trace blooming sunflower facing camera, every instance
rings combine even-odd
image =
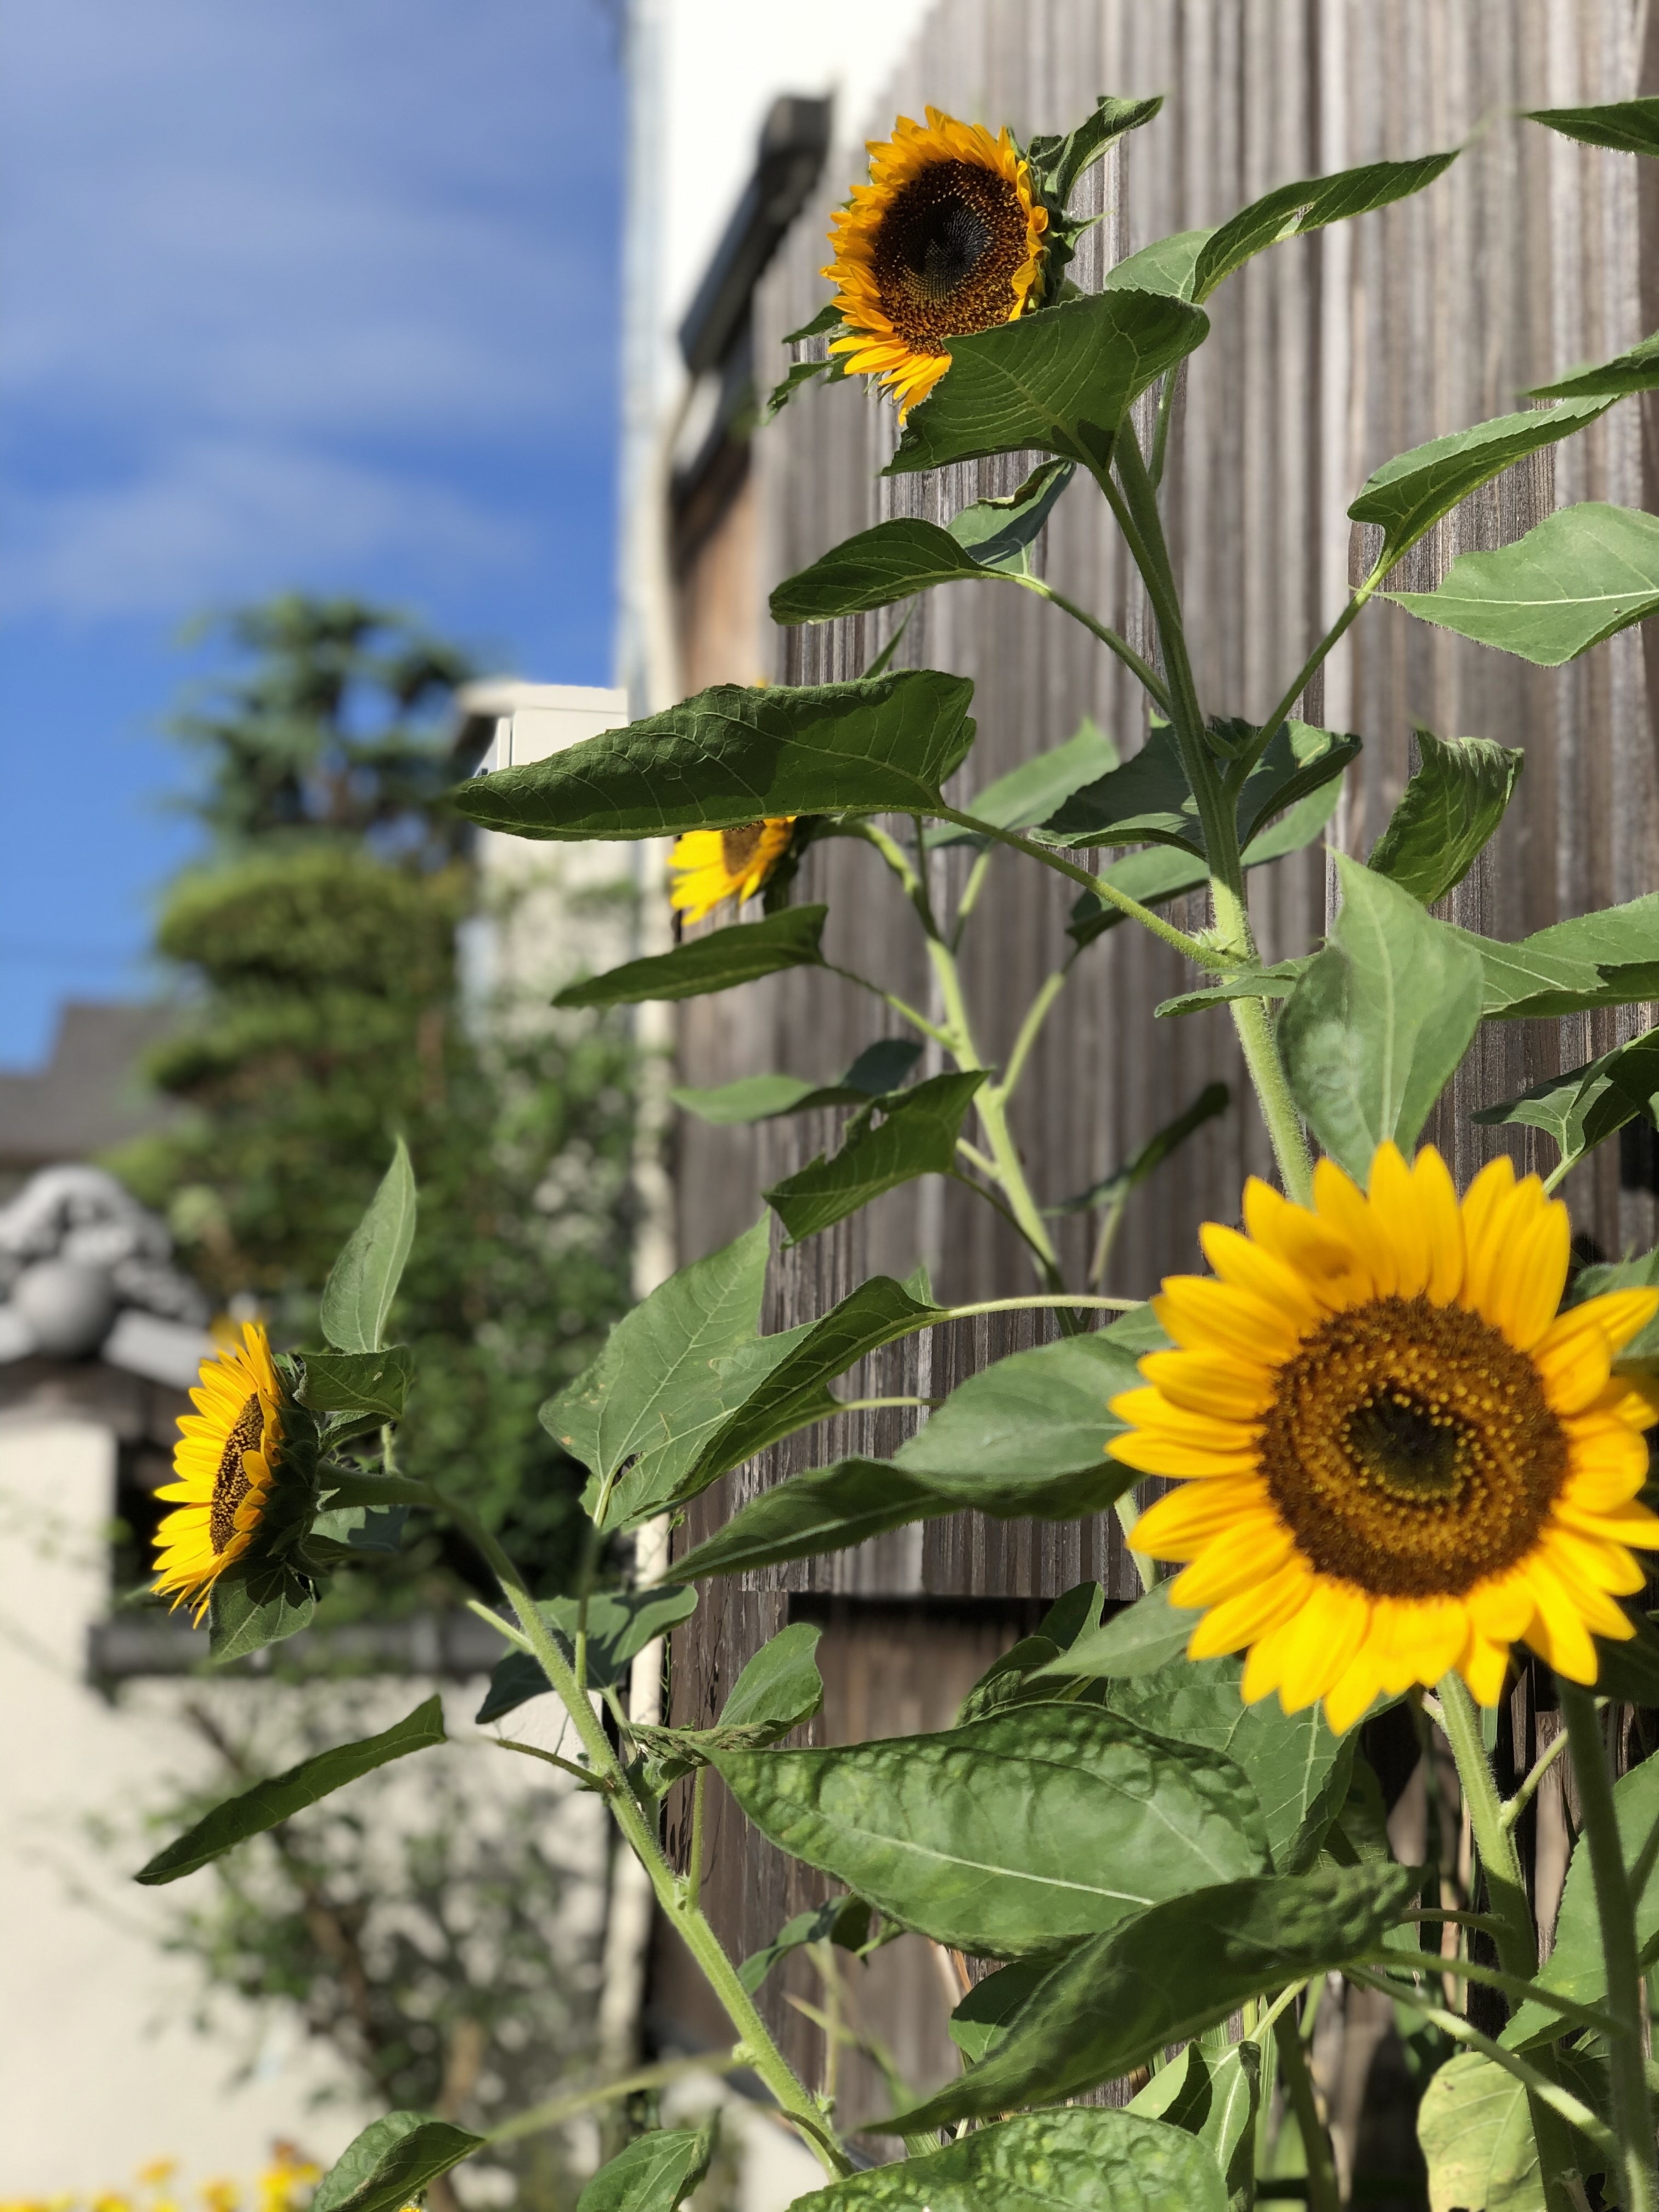
[[[696,923],[726,899],[733,897],[740,903],[760,891],[789,848],[795,817],[792,816],[714,831],[690,831],[677,838],[669,860],[673,875],[670,893],[672,906]]]
[[[1352,1726],[1376,1698],[1458,1671],[1481,1704],[1498,1702],[1511,1642],[1522,1638],[1570,1680],[1593,1683],[1599,1665],[1592,1634],[1624,1639],[1633,1629],[1616,1599],[1645,1581],[1630,1547],[1659,1547],[1659,1519],[1639,1503],[1654,1407],[1611,1370],[1617,1354],[1659,1310],[1659,1291],[1615,1291],[1557,1314],[1570,1260],[1567,1209],[1501,1158],[1481,1170],[1460,1205],[1444,1161],[1428,1148],[1411,1165],[1388,1143],[1375,1154],[1367,1197],[1328,1159],[1316,1168],[1311,1211],[1253,1180],[1244,1192],[1244,1233],[1211,1223],[1200,1238],[1214,1276],[1169,1278],[1153,1310],[1177,1347],[1141,1360],[1146,1386],[1113,1401],[1128,1427],[1108,1449],[1132,1468],[1182,1480],[1136,1522],[1135,1548],[1187,1565],[1169,1589],[1175,1605],[1204,1611],[1188,1647],[1194,1659],[1249,1648],[1241,1688],[1250,1702],[1277,1688],[1287,1711],[1322,1699],[1334,1729]]]
[[[174,1481],[156,1492],[159,1498],[179,1502],[159,1525],[156,1540],[157,1592],[173,1593],[174,1607],[188,1601],[199,1621],[218,1577],[246,1553],[268,1514],[283,1458],[285,1419],[290,1412],[263,1325],[251,1322],[202,1367],[199,1385],[190,1394],[197,1413],[181,1417],[173,1461]]]
[[[950,366],[947,341],[1016,319],[1036,302],[1048,213],[1034,191],[1030,170],[1006,127],[996,138],[981,126],[962,124],[928,106],[925,127],[902,117],[890,140],[870,143],[870,180],[835,217],[830,234],[835,258],[822,273],[835,283],[845,334],[831,341],[830,353],[845,355],[848,371],[877,375],[898,398],[901,416],[928,393]]]

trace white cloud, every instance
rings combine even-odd
[[[6,433],[0,479],[10,556],[7,611],[166,612],[396,553],[402,565],[500,560],[517,526],[494,518],[514,465],[609,429],[616,279],[599,242],[620,161],[602,138],[606,104],[571,99],[578,68],[597,80],[609,33],[589,0],[9,0],[0,79],[0,410]],[[473,475],[497,489],[453,489]]]

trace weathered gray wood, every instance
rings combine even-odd
[[[1165,115],[1109,157],[1083,188],[1097,224],[1075,264],[1086,288],[1115,260],[1170,231],[1215,222],[1274,182],[1470,140],[1450,176],[1418,199],[1261,257],[1212,302],[1214,336],[1191,365],[1180,410],[1167,511],[1207,709],[1262,714],[1342,601],[1351,570],[1346,504],[1373,466],[1410,444],[1516,405],[1516,392],[1574,361],[1611,355],[1659,321],[1659,166],[1578,147],[1512,118],[1516,107],[1616,98],[1659,83],[1632,0],[941,0],[871,129],[932,103],[1027,134],[1069,125],[1097,91],[1168,93]],[[1367,739],[1335,829],[1344,850],[1367,853],[1405,782],[1413,722],[1525,746],[1528,767],[1501,840],[1447,905],[1456,921],[1507,937],[1654,887],[1659,871],[1651,637],[1632,631],[1567,671],[1538,672],[1375,608],[1334,656],[1308,710]],[[1044,1199],[1086,1187],[1215,1075],[1232,1082],[1239,1109],[1204,1132],[1130,1212],[1108,1287],[1139,1296],[1194,1259],[1201,1220],[1236,1218],[1243,1178],[1269,1165],[1223,1012],[1152,1030],[1151,1008],[1185,981],[1179,961],[1127,927],[1084,956],[1034,1059],[1013,1118]],[[1134,1587],[1115,1531],[966,1523],[912,1531],[712,1598],[677,1650],[676,1711],[698,1715],[800,1592],[1036,1599],[1093,1572],[1123,1595]],[[1129,750],[1145,738],[1144,704],[1117,665],[1054,611],[988,584],[933,593],[916,609],[900,658],[971,672],[981,736],[957,787],[964,797],[1093,714]],[[894,434],[890,408],[842,386],[800,398],[756,444],[763,592],[848,533],[893,513],[940,516],[1019,478],[1018,460],[882,481]],[[765,1326],[818,1316],[868,1273],[927,1261],[951,1299],[1026,1287],[1028,1268],[1009,1233],[962,1190],[921,1185],[778,1261]],[[848,984],[800,974],[682,1010],[681,1079],[708,1084],[764,1067],[827,1077],[893,1022]],[[1515,538],[1554,505],[1589,495],[1652,507],[1657,416],[1650,402],[1604,422],[1469,501],[1412,556],[1410,581],[1432,580],[1457,551]],[[1005,857],[969,944],[966,981],[988,1057],[1006,1050],[1024,1004],[1064,951],[1068,891]],[[1645,1027],[1646,1009],[1490,1030],[1433,1129],[1463,1179],[1501,1143],[1528,1166],[1547,1158],[1528,1134],[1470,1128],[1467,1112]],[[836,1140],[833,1115],[731,1132],[685,1124],[678,1139],[682,1250],[706,1252],[756,1218],[761,1188]],[[801,890],[831,902],[830,954],[928,1006],[929,975],[902,902],[869,851],[832,842],[809,855]],[[1103,509],[1079,484],[1050,524],[1043,558],[1055,583],[1146,647],[1147,613]],[[931,1394],[1038,1333],[1025,1318],[941,1333],[870,1361],[848,1395]],[[890,1450],[909,1415],[854,1414],[766,1455],[698,1501],[679,1540],[692,1541],[779,1475],[849,1450]],[[856,169],[837,165],[762,289],[757,358],[822,303],[823,230]],[[1609,1146],[1571,1180],[1580,1227],[1607,1253],[1655,1242],[1655,1199]],[[1304,946],[1324,927],[1328,870],[1316,851],[1256,879],[1253,908],[1268,955]],[[733,1949],[755,1948],[805,1892],[768,1851],[750,1850],[719,1897]],[[894,626],[887,614],[778,636],[778,678],[817,681],[860,671]],[[896,1728],[877,1665],[854,1735]],[[954,854],[934,862],[947,897],[964,873]],[[1066,1224],[1067,1264],[1081,1264],[1084,1229]]]

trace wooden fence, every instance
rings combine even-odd
[[[941,0],[872,128],[929,103],[1026,135],[1067,127],[1100,92],[1166,94],[1164,112],[1090,173],[1079,198],[1103,218],[1085,240],[1074,273],[1090,289],[1113,262],[1166,233],[1210,223],[1280,181],[1464,143],[1450,174],[1416,199],[1261,256],[1210,303],[1214,333],[1188,368],[1167,509],[1206,710],[1261,716],[1364,568],[1344,510],[1370,471],[1396,451],[1516,406],[1518,392],[1577,361],[1608,356],[1659,324],[1654,165],[1571,144],[1513,113],[1659,88],[1659,24],[1629,0]],[[1363,857],[1404,785],[1413,724],[1525,747],[1528,767],[1501,837],[1443,912],[1507,938],[1659,884],[1659,789],[1651,636],[1632,629],[1563,672],[1540,672],[1377,607],[1367,611],[1304,706],[1307,719],[1364,735],[1332,842]],[[751,1651],[789,1617],[823,1619],[831,1694],[816,1741],[945,1725],[967,1681],[1060,1590],[1090,1574],[1124,1597],[1136,1588],[1113,1524],[1002,1526],[970,1517],[897,1533],[846,1556],[713,1586],[675,1652],[675,1717],[706,1720]],[[1224,1011],[1152,1027],[1152,1008],[1189,981],[1177,957],[1129,926],[1112,932],[1079,960],[1015,1102],[1013,1127],[1048,1202],[1089,1187],[1215,1077],[1236,1098],[1132,1204],[1106,1287],[1136,1296],[1195,1260],[1200,1222],[1237,1218],[1243,1177],[1269,1165]],[[980,736],[954,789],[963,798],[1093,715],[1127,753],[1145,738],[1145,702],[1116,663],[1055,610],[988,584],[933,592],[917,607],[898,657],[971,674]],[[881,480],[896,433],[890,408],[842,386],[799,398],[756,444],[763,592],[846,535],[893,514],[939,519],[1022,477],[1017,459]],[[1028,1288],[1029,1267],[1011,1234],[965,1191],[916,1184],[778,1260],[765,1327],[815,1318],[868,1273],[930,1263],[939,1291],[959,1300]],[[767,1068],[830,1078],[892,1021],[848,984],[804,971],[684,1010],[680,1079],[706,1085]],[[1554,506],[1589,496],[1653,507],[1656,415],[1633,403],[1467,502],[1410,556],[1410,585],[1431,586],[1457,551],[1510,541]],[[1554,1158],[1528,1132],[1469,1127],[1467,1114],[1648,1026],[1649,1009],[1486,1028],[1434,1131],[1462,1179],[1500,1144],[1528,1168]],[[966,981],[987,1058],[1006,1051],[1022,1008],[1066,951],[1066,886],[1004,854],[968,941]],[[835,1115],[720,1130],[687,1121],[677,1139],[682,1253],[690,1258],[722,1243],[757,1217],[762,1188],[836,1142]],[[892,883],[867,848],[834,842],[809,854],[799,895],[830,902],[829,955],[928,1005],[927,965]],[[1150,650],[1148,614],[1101,503],[1075,486],[1048,529],[1044,570],[1060,587]],[[736,1954],[754,1950],[815,1893],[725,1806],[713,1851],[714,1906]],[[881,1354],[853,1378],[858,1395],[932,1395],[1040,1334],[1024,1316],[960,1326]],[[692,1542],[781,1475],[851,1452],[890,1453],[913,1418],[890,1411],[851,1414],[769,1452],[701,1499],[678,1541]],[[1605,1254],[1656,1242],[1651,1139],[1605,1147],[1568,1185],[1577,1220]],[[823,301],[823,230],[854,170],[836,164],[761,289],[756,339],[763,366]],[[923,2080],[949,2070],[936,1970],[909,1938],[871,1969],[884,2037]],[[1327,918],[1328,866],[1317,847],[1253,878],[1253,910],[1269,957],[1315,939]],[[777,678],[812,682],[860,672],[894,625],[886,614],[777,635]],[[768,2010],[810,2067],[813,2032],[783,2004],[789,1981],[775,1976]],[[941,887],[960,888],[963,855],[936,856]],[[1084,1224],[1066,1224],[1067,1265],[1082,1262]]]

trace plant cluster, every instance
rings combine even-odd
[[[1431,913],[1497,830],[1522,763],[1492,741],[1425,739],[1421,763],[1369,860],[1338,856],[1341,907],[1324,945],[1264,966],[1249,921],[1246,874],[1317,836],[1361,740],[1293,719],[1310,678],[1409,547],[1473,489],[1659,381],[1659,339],[1547,387],[1549,400],[1401,453],[1373,473],[1349,511],[1380,532],[1372,568],[1261,720],[1207,711],[1199,696],[1159,498],[1180,369],[1210,329],[1205,303],[1256,252],[1434,185],[1452,153],[1282,186],[1214,229],[1158,241],[1083,297],[1064,273],[1078,175],[1158,104],[1103,100],[1079,131],[1024,149],[937,118],[902,126],[839,233],[829,365],[887,375],[908,404],[894,473],[1022,452],[1037,465],[1013,498],[860,532],[774,593],[780,622],[824,621],[962,579],[1006,583],[1052,599],[1136,674],[1150,702],[1146,743],[1122,763],[1085,734],[957,805],[944,788],[972,746],[971,684],[945,672],[881,667],[854,683],[716,690],[458,795],[471,819],[531,838],[729,838],[732,889],[750,889],[757,822],[790,825],[789,855],[831,836],[861,841],[908,896],[939,986],[939,1019],[855,976],[943,1065],[924,1079],[890,1041],[822,1086],[775,1074],[700,1103],[719,1118],[848,1103],[842,1144],[766,1194],[786,1239],[799,1244],[916,1175],[956,1176],[1020,1230],[1038,1287],[968,1307],[940,1304],[925,1275],[867,1280],[815,1322],[757,1334],[772,1222],[683,1270],[628,1316],[543,1418],[588,1474],[586,1566],[572,1595],[539,1603],[511,1553],[455,1498],[398,1468],[392,1446],[406,1361],[384,1334],[416,1203],[401,1153],[329,1279],[319,1348],[276,1359],[282,1393],[317,1422],[314,1500],[334,1533],[266,1557],[257,1541],[204,1582],[216,1653],[240,1653],[286,1632],[348,1528],[420,1504],[463,1528],[500,1581],[504,1656],[478,1717],[490,1723],[550,1688],[567,1711],[576,1756],[520,1744],[598,1794],[731,2021],[734,2046],[824,2167],[803,2209],[1137,2206],[1215,2212],[1253,2203],[1265,2113],[1289,2106],[1321,2212],[1338,2197],[1307,2055],[1315,2003],[1331,1975],[1385,1996],[1456,2050],[1429,2082],[1419,2130],[1438,2202],[1653,2212],[1659,2203],[1641,1984],[1659,1932],[1659,1763],[1613,1776],[1609,1732],[1621,1701],[1659,1705],[1659,1638],[1635,1600],[1659,1522],[1643,1499],[1659,1354],[1656,1255],[1578,1271],[1554,1184],[1659,1091],[1651,1034],[1486,1114],[1553,1132],[1561,1158],[1547,1186],[1496,1160],[1462,1194],[1420,1132],[1481,1024],[1644,1002],[1659,989],[1659,894],[1500,944]],[[1133,921],[1192,963],[1195,986],[1163,1012],[1227,1008],[1279,1170],[1203,1238],[1211,1273],[1173,1278],[1146,1304],[1066,1283],[1008,1118],[1035,1034],[1060,1001],[1064,966],[1038,995],[1003,1066],[981,1060],[957,964],[986,876],[941,912],[927,859],[941,837],[1006,848],[1076,884],[1069,967],[1106,928]],[[810,1626],[789,1626],[746,1667],[712,1727],[647,1725],[621,1694],[631,1657],[695,1606],[699,1582],[833,1551],[902,1523],[964,1511],[1064,1519],[1117,1507],[1146,1566],[1145,1595],[1108,1620],[1097,1586],[1068,1592],[938,1734],[834,1747],[783,1747],[823,1699]],[[775,1957],[799,1943],[858,1951],[886,1929],[914,1929],[978,1964],[951,2024],[963,2069],[932,2090],[894,2081],[877,2165],[784,2058],[754,1996]],[[676,1513],[730,1469],[836,1409],[830,1385],[872,1349],[971,1313],[1021,1306],[1052,1312],[1058,1335],[966,1381],[890,1461],[847,1460],[779,1482],[646,1588],[616,1582],[610,1540]],[[1510,549],[1464,558],[1411,612],[1551,665],[1659,606],[1659,521],[1593,505],[1565,510]],[[1492,1718],[1523,1644],[1553,1673],[1582,1822],[1547,1964],[1513,1841],[1546,1761],[1502,1798],[1490,1758]],[[1444,1905],[1437,1869],[1396,1861],[1357,1725],[1404,1701],[1450,1745],[1473,1838],[1468,1910]],[[740,1967],[727,1957],[701,1904],[711,1772],[763,1834],[836,1887],[825,1905]],[[792,903],[780,860],[772,909],[579,988],[585,1004],[684,997],[827,961],[823,905]],[[1043,518],[1075,486],[1103,498],[1146,587],[1157,638],[1152,658],[1051,591],[1032,562]],[[326,1752],[206,1814],[141,1877],[172,1880],[436,1731],[428,1708],[380,1736]],[[368,2129],[319,2187],[318,2212],[382,2212],[487,2145],[449,2121],[402,2109]],[[700,2130],[653,2129],[605,2166],[582,2204],[672,2212],[708,2158]],[[1589,143],[1659,155],[1659,101],[1540,116]],[[499,2127],[498,2142],[641,2083],[585,2083]],[[684,1779],[692,1802],[684,1867],[660,1844],[664,1792]],[[1133,1488],[1149,1473],[1176,1484],[1137,1519]],[[1188,930],[1165,910],[1196,890],[1210,919]],[[244,1480],[228,1425],[220,1479]]]

